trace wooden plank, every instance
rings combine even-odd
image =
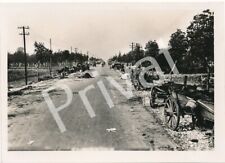
[[[200,110],[200,115],[204,118],[202,119],[207,120],[213,122],[214,122],[214,105],[205,101],[197,100],[199,101],[197,101],[200,106],[199,108]]]

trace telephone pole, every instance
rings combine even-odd
[[[132,42],[130,46],[133,52],[134,48],[134,44],[136,43]]]
[[[78,48],[74,48],[75,53],[78,53]]]
[[[52,42],[50,37],[50,61],[49,66],[50,76],[52,76]]]
[[[23,35],[24,49],[24,56],[25,70],[25,83],[27,86],[27,80],[28,82],[27,77],[27,62],[26,47],[26,37],[24,36],[29,35],[29,32],[26,33],[26,29],[29,29],[29,26],[25,27],[26,26],[20,26],[22,27],[18,27],[18,29],[22,29],[22,33],[19,33],[19,35]]]

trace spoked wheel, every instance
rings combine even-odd
[[[156,91],[154,87],[151,89],[150,96],[151,94],[150,99],[150,105],[153,109],[155,106],[156,92]]]
[[[171,129],[173,130],[177,130],[179,124],[180,118],[179,106],[178,106],[177,102],[173,97],[169,97],[166,101],[164,109],[165,124]]]

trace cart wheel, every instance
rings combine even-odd
[[[169,97],[166,101],[164,109],[165,123],[169,128],[175,131],[176,130],[177,130],[179,124],[180,118],[179,106],[178,106],[177,102],[173,97]]]
[[[154,87],[151,89],[150,96],[151,94],[150,99],[150,105],[153,109],[155,107],[155,103],[156,93]]]

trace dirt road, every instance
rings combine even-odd
[[[160,124],[158,124],[150,112],[146,110],[143,106],[140,98],[135,97],[128,99],[124,96],[105,78],[110,76],[126,89],[125,81],[119,78],[119,73],[106,67],[97,67],[96,69],[99,74],[96,78],[84,79],[79,80],[75,78],[60,79],[48,81],[42,83],[43,89],[57,82],[61,82],[69,86],[73,93],[72,103],[66,108],[60,111],[59,114],[66,128],[65,132],[61,133],[40,91],[33,91],[31,90],[21,96],[10,97],[9,104],[8,145],[8,150],[176,150],[177,146],[167,134]],[[89,115],[80,97],[78,92],[91,85],[93,85],[95,88],[88,91],[87,96],[96,116],[92,118]],[[50,93],[53,103],[57,106],[64,104],[67,99],[64,91],[60,90],[55,90]],[[102,81],[109,93],[115,106],[110,109],[97,84],[98,81]],[[36,88],[40,87],[40,83],[37,87]]]

